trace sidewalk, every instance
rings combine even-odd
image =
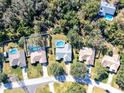
[[[92,93],[93,89],[93,85],[89,85],[88,88],[87,93]]]
[[[1,85],[0,89],[0,93],[4,93],[4,89]]]
[[[54,82],[50,83],[49,84],[50,93],[55,93],[54,88]]]

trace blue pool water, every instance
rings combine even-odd
[[[41,50],[41,47],[36,46],[36,47],[29,46],[30,53],[31,52],[33,52]]]
[[[111,15],[105,15],[104,18],[109,21],[112,21],[113,20],[113,16]]]
[[[55,46],[59,48],[64,47],[65,43],[63,40],[58,40],[55,42]]]
[[[40,49],[40,47],[34,47],[33,46],[32,51],[39,51]]]
[[[12,48],[14,49],[9,50],[9,54],[16,54],[17,52],[17,48]]]

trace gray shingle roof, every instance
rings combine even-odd
[[[109,3],[105,1],[101,1],[100,13],[101,11],[103,14],[107,14],[114,15],[116,10],[116,8],[113,4],[109,4]]]

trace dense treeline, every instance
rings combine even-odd
[[[1,0],[0,3],[0,41],[13,39],[15,38],[19,38],[23,36],[29,36],[30,34],[37,33],[45,33],[50,31],[48,30],[52,28],[52,32],[57,33],[64,33],[68,38],[71,42],[74,47],[79,48],[83,46],[81,45],[86,45],[100,49],[106,46],[104,44],[105,40],[106,40],[111,43],[115,45],[119,45],[124,46],[123,25],[121,21],[119,25],[113,25],[118,23],[117,22],[113,22],[113,24],[102,22],[104,21],[96,21],[97,16],[99,9],[100,4],[100,0],[49,0]],[[103,33],[102,31],[103,28]]]

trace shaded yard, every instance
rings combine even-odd
[[[92,79],[96,79],[95,78],[99,77],[99,76],[97,72],[98,72],[102,71],[103,68],[103,70],[105,73],[104,69],[107,69],[103,67],[102,67],[100,61],[101,63],[101,58],[95,60],[95,65],[92,69],[91,76]],[[102,81],[104,83],[106,83],[108,79],[106,75],[106,79],[105,77]],[[101,72],[101,73],[102,73],[103,72]]]

